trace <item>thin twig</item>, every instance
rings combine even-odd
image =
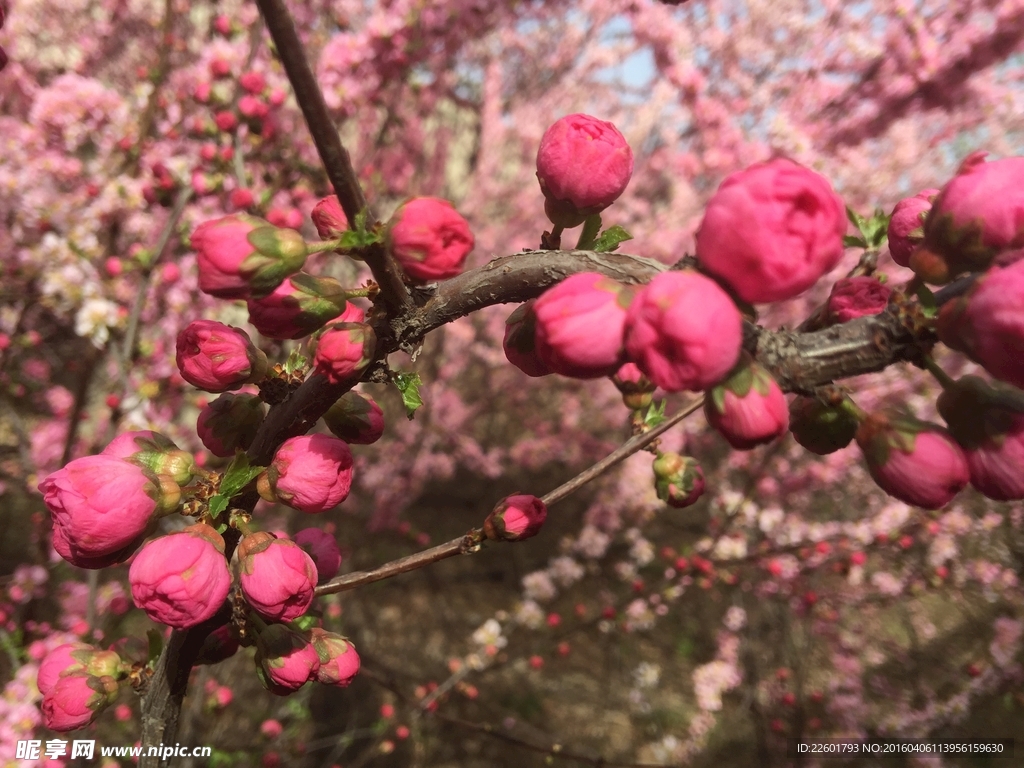
[[[289,11],[282,0],[257,0],[257,4],[276,47],[278,55],[296,95],[297,102],[303,114],[318,153],[350,226],[355,227],[357,215],[365,213],[367,229],[373,228],[377,222],[368,205],[353,168],[349,154],[343,146],[319,86],[306,58],[305,50],[299,38]],[[398,265],[381,245],[368,247],[361,255],[381,289],[380,297],[390,313],[399,316],[412,307],[411,295],[404,283]]]

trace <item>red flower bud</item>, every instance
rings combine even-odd
[[[198,524],[146,543],[135,559],[129,571],[129,579],[132,595],[136,603],[154,621],[181,629],[194,626],[214,616],[223,604],[230,590],[231,578],[224,555],[224,540],[211,526]]]
[[[834,323],[844,323],[860,317],[878,314],[885,310],[892,290],[873,277],[842,278],[834,284],[828,300],[827,308],[829,319]]]
[[[939,189],[926,189],[912,197],[903,199],[895,206],[890,219],[887,233],[889,250],[894,262],[903,267],[908,267],[913,250],[922,242],[924,235],[924,222],[932,205],[932,201],[939,193]]]
[[[385,426],[383,412],[371,397],[351,391],[341,397],[323,416],[324,423],[332,433],[349,444],[367,445],[375,442],[382,436]]]
[[[62,732],[75,730],[91,723],[100,712],[116,700],[118,688],[116,680],[110,676],[99,677],[83,674],[76,674],[60,678],[44,696],[42,704],[44,724],[52,730]]]
[[[320,664],[318,656],[306,633],[301,634],[282,624],[273,624],[261,631],[258,638],[255,659],[258,675],[266,688],[277,695],[286,695],[300,688],[317,674]]]
[[[507,360],[531,377],[540,377],[553,373],[541,360],[537,353],[535,344],[536,326],[536,317],[533,310],[536,300],[531,300],[519,306],[507,319],[503,342],[503,349]]]
[[[495,541],[518,541],[533,537],[539,532],[547,516],[547,509],[542,499],[529,495],[513,495],[505,498],[499,502],[485,520],[483,527],[486,537]]]
[[[744,355],[746,360],[739,365],[722,384],[715,386],[706,396],[704,409],[707,421],[723,435],[733,448],[740,450],[748,450],[756,446],[772,441],[786,432],[789,426],[789,414],[785,396],[768,371]]]
[[[536,352],[543,364],[553,372],[575,378],[597,378],[614,374],[624,361],[623,332],[627,309],[635,293],[632,289],[597,273],[577,273],[549,289],[536,300],[532,310],[536,320]]]
[[[204,446],[214,455],[220,457],[233,457],[238,450],[247,450],[251,444],[264,420],[264,409],[263,402],[258,396],[242,394],[225,393],[203,407],[197,420],[197,433]]]
[[[318,372],[322,373],[333,383],[339,384],[355,380],[373,359],[376,346],[376,338],[372,328],[364,323],[334,323],[328,327],[318,340],[314,360],[314,364]]]
[[[347,219],[336,196],[329,196],[320,200],[314,207],[311,213],[311,217],[321,239],[325,241],[337,239],[347,228]]]
[[[353,645],[344,638],[319,628],[313,628],[311,632],[313,646],[317,653],[320,665],[316,675],[317,681],[323,684],[347,687],[360,669],[360,659]]]
[[[300,272],[287,278],[268,296],[258,299],[249,299],[247,303],[250,323],[264,336],[275,339],[297,339],[307,336],[323,327],[326,323],[338,317],[346,307],[346,291],[339,282],[331,278],[319,278]]]
[[[392,253],[412,280],[420,282],[429,282],[453,277],[461,272],[466,258],[474,246],[474,238],[467,222],[448,201],[430,197],[412,199],[397,210],[388,226],[388,245]]]
[[[767,162],[756,164],[725,179],[709,202],[696,237],[696,255],[704,268],[727,283],[738,296],[748,303],[774,302],[796,297],[837,265],[844,252],[842,238],[847,226],[844,204],[824,177],[788,159],[778,158]]]
[[[625,345],[628,356],[658,386],[669,391],[691,390],[700,391],[714,385],[727,375],[739,358],[742,339],[742,321],[739,312],[727,294],[713,280],[691,271],[672,271],[659,274],[636,296],[627,313],[625,329]]]
[[[789,407],[790,421],[790,430],[797,442],[806,449],[818,455],[826,455],[846,447],[853,439],[859,425],[859,419],[846,407],[828,405],[814,398],[799,396],[792,401]]]
[[[176,346],[176,362],[183,378],[197,388],[216,393],[238,388],[244,384],[260,380],[265,376],[268,365],[266,355],[253,345],[248,335],[243,330],[210,320],[198,320],[191,323],[179,333]]]
[[[240,568],[240,587],[245,598],[256,611],[268,619],[279,621],[290,621],[304,614],[312,601],[318,577],[315,565],[310,557],[294,541],[274,538],[271,534],[258,533],[244,537],[238,548]]]
[[[672,452],[659,452],[653,464],[655,487],[659,498],[673,508],[685,508],[695,503],[705,491],[705,481],[702,469],[695,459]],[[681,566],[677,560],[677,568],[683,571],[687,566],[685,558],[680,558]]]
[[[352,455],[346,443],[334,437],[320,434],[292,437],[279,447],[271,464],[259,479],[258,488],[261,495],[269,501],[278,501],[307,513],[319,513],[334,507],[348,496],[352,480]]]
[[[312,559],[316,567],[318,575],[318,583],[325,583],[334,577],[338,572],[342,561],[342,557],[335,538],[321,529],[317,528],[307,528],[296,533],[293,539]]]
[[[558,120],[547,129],[540,142],[537,158],[537,176],[546,201],[545,210],[552,222],[568,227],[576,226],[588,215],[599,212],[613,203],[625,190],[633,171],[633,154],[623,135],[612,124],[584,114],[572,114]]]
[[[966,486],[969,480],[969,469],[964,455],[947,431],[936,425],[905,416],[890,417],[874,414],[866,419],[857,430],[856,439],[863,453],[871,476],[883,490],[905,503],[929,509],[938,509],[944,506]]]

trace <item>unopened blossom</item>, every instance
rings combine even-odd
[[[351,451],[343,440],[328,435],[312,434],[287,439],[278,449],[271,464],[258,480],[258,490],[263,497],[270,501],[278,501],[306,513],[318,513],[328,510],[347,498],[351,487],[353,462]]]
[[[218,393],[237,388],[244,384],[262,379],[266,373],[268,366],[266,355],[253,345],[247,333],[238,328],[209,320],[198,320],[191,323],[178,334],[176,345],[176,364],[183,378],[197,388],[210,392]]]
[[[975,152],[963,161],[955,177],[944,186],[934,201],[924,224],[924,241],[912,254],[909,265],[919,277],[930,283],[946,283],[965,271],[983,271],[1001,251],[1024,246],[1024,191],[1019,183],[1024,174],[1024,157],[1011,157],[985,163],[986,152]]]
[[[336,539],[330,534],[320,528],[307,528],[297,532],[292,539],[308,554],[315,564],[318,575],[318,583],[325,583],[334,577],[338,572],[342,561],[342,557]]]
[[[503,349],[507,360],[529,376],[539,377],[553,373],[541,359],[536,348],[536,317],[533,310],[536,300],[531,300],[519,306],[507,319],[503,341]]]
[[[322,684],[348,687],[360,668],[360,659],[352,643],[343,637],[319,628],[313,628],[311,632],[312,644],[318,656],[319,667],[316,673],[316,680]]]
[[[704,410],[708,421],[736,450],[746,450],[771,441],[784,434],[789,428],[789,414],[787,402],[780,388],[768,371],[757,362],[744,355],[745,361],[738,366],[725,381],[711,389],[706,395]]]
[[[650,380],[667,391],[700,391],[716,384],[726,376],[738,360],[742,341],[742,321],[739,311],[725,292],[713,281],[693,271],[668,271],[660,274],[638,293],[628,310],[624,335],[626,354]]]
[[[385,426],[383,411],[370,396],[353,391],[348,391],[323,415],[324,423],[334,435],[350,444],[367,445],[376,442],[383,434]]]
[[[299,689],[308,681],[315,678],[320,666],[320,662],[317,652],[312,643],[309,633],[300,633],[283,624],[271,624],[261,631],[257,637],[255,660],[258,675],[266,688],[277,695],[285,695]]]
[[[941,192],[937,189],[926,189],[914,196],[901,200],[894,208],[888,226],[887,235],[889,250],[894,262],[903,267],[908,267],[913,250],[924,240],[924,222],[931,208],[933,199]]]
[[[318,340],[314,360],[314,365],[317,371],[323,374],[333,383],[342,383],[355,380],[373,359],[376,346],[376,339],[373,329],[368,324],[360,323],[342,322],[330,324]]]
[[[240,567],[239,581],[243,595],[253,608],[267,619],[278,621],[290,621],[304,614],[313,600],[313,592],[318,580],[316,567],[311,557],[292,540],[278,539],[267,533],[256,533],[243,538],[237,550]]]
[[[659,498],[671,507],[684,508],[696,503],[705,490],[705,481],[702,469],[695,459],[672,452],[659,452],[653,464],[656,491]]]
[[[413,198],[399,208],[389,222],[387,240],[390,251],[411,279],[420,282],[429,282],[453,277],[461,272],[466,258],[474,246],[474,238],[468,223],[447,200],[429,197]]]
[[[224,393],[201,409],[196,426],[197,433],[204,446],[214,455],[220,457],[233,457],[238,450],[248,450],[265,418],[265,409],[262,399],[255,395]]]
[[[860,317],[879,314],[886,309],[892,289],[873,277],[861,276],[850,278],[842,278],[834,284],[827,302],[827,312],[829,320],[834,323],[844,323]]]
[[[826,455],[846,447],[853,439],[859,425],[859,420],[852,409],[843,404],[833,405],[811,397],[798,396],[789,404],[790,430],[795,440],[806,449],[818,455]]]
[[[1021,299],[1024,294],[1024,259],[1005,267],[994,266],[987,271],[966,294],[944,305],[938,317],[937,330],[940,340],[952,348],[962,352],[981,365],[994,376],[1019,388],[1024,388],[1024,303]]]
[[[223,605],[231,586],[231,578],[224,555],[225,550],[223,538],[209,525],[197,524],[175,533],[160,537],[146,544],[135,558],[129,571],[129,580],[134,601],[154,621],[181,629],[194,626],[212,617]]]
[[[347,229],[347,219],[336,196],[331,195],[320,200],[314,207],[310,215],[321,240],[335,240]]]
[[[65,560],[82,567],[106,567],[106,557],[119,557],[127,546],[135,547],[151,522],[175,510],[180,499],[180,487],[168,477],[155,474],[135,464],[112,456],[96,455],[73,460],[63,468],[45,478],[38,486],[54,521],[53,545]]]
[[[614,374],[624,361],[623,331],[627,311],[634,294],[633,289],[597,273],[577,273],[550,288],[537,299],[533,307],[533,313],[536,319],[536,352],[543,365],[555,373],[575,378],[595,378]]]
[[[533,537],[540,531],[547,516],[547,508],[543,501],[531,495],[512,495],[500,501],[484,521],[483,529],[488,538],[497,541],[517,541]]]
[[[824,177],[788,159],[776,158],[728,176],[709,202],[696,236],[696,255],[703,268],[727,283],[740,298],[749,303],[768,303],[792,298],[805,291],[836,266],[844,251],[842,239],[847,227],[844,204]]]
[[[271,293],[263,298],[247,300],[250,323],[265,337],[275,339],[298,339],[310,335],[341,314],[347,306],[345,289],[339,282],[331,278],[313,276],[300,272],[287,278]]]
[[[951,501],[970,481],[969,469],[963,452],[944,428],[908,417],[876,414],[867,418],[859,427],[856,437],[872,477],[881,488],[892,496],[906,503],[928,509],[939,509]]]
[[[109,676],[100,677],[84,674],[75,674],[59,678],[50,690],[44,695],[42,703],[43,719],[46,726],[52,730],[62,732],[75,730],[83,727],[94,721],[100,712],[115,701],[117,695],[118,685],[115,679]]]
[[[552,222],[567,227],[577,226],[587,216],[604,210],[622,194],[629,182],[633,171],[633,153],[621,132],[611,123],[583,114],[571,114],[560,119],[550,126],[542,137],[537,154],[537,177],[546,200],[545,210]]]
[[[190,482],[196,469],[193,455],[179,449],[170,439],[158,433],[146,430],[121,433],[115,437],[100,454],[124,459],[148,469],[157,474],[168,476],[177,484],[184,485]]]

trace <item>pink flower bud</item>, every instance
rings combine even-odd
[[[318,340],[314,357],[314,365],[318,372],[322,373],[333,383],[338,384],[356,380],[373,359],[376,345],[376,338],[372,328],[364,323],[335,323],[330,325]]]
[[[245,537],[239,545],[238,552],[240,567],[240,584],[244,597],[256,611],[268,619],[287,622],[304,614],[313,600],[318,574],[313,560],[293,541],[285,539],[275,539],[271,534],[257,533]]]
[[[85,562],[115,555],[143,535],[151,522],[175,510],[180,499],[180,489],[174,482],[127,461],[110,456],[96,455],[76,459],[44,479],[39,485],[54,522],[53,545],[65,560],[86,567]]]
[[[346,291],[339,282],[331,278],[319,278],[300,272],[289,277],[269,295],[260,299],[249,299],[247,303],[250,323],[264,336],[275,339],[297,339],[307,336],[323,327],[329,321],[339,316],[346,307]]]
[[[859,420],[848,407],[828,405],[814,398],[800,396],[794,399],[790,405],[790,430],[798,444],[815,454],[826,455],[846,447],[852,441],[859,426]]]
[[[964,455],[947,431],[936,425],[903,416],[888,417],[880,414],[873,414],[864,420],[857,432],[856,439],[863,453],[871,476],[884,491],[905,503],[929,509],[938,509],[944,506],[966,486],[969,480],[969,469]]]
[[[429,282],[453,277],[461,272],[466,258],[474,246],[474,238],[467,222],[448,201],[431,197],[413,198],[399,208],[389,223],[387,236],[389,249],[411,279],[420,282]]]
[[[116,277],[123,273],[123,265],[121,260],[116,257],[108,257],[104,263],[104,268],[107,274],[112,277]]]
[[[214,121],[218,129],[226,133],[234,130],[238,124],[238,119],[234,112],[226,110],[215,113]]]
[[[512,495],[500,500],[485,520],[483,526],[486,537],[495,541],[517,541],[530,538],[538,534],[547,516],[547,507],[541,499],[531,495]]]
[[[1024,500],[1024,393],[1017,389],[997,382],[993,385],[986,384],[980,377],[965,376],[943,391],[937,402],[939,412],[947,423],[954,438],[964,450],[970,474],[971,484],[986,497],[999,501]]]
[[[658,275],[637,295],[627,314],[625,330],[625,344],[628,357],[658,386],[668,391],[703,390],[717,383],[733,368],[739,357],[742,339],[742,319],[731,299],[713,280],[691,271],[670,271]]]
[[[318,575],[318,583],[325,583],[334,577],[340,568],[342,557],[337,543],[334,537],[319,528],[307,528],[296,533],[293,539],[311,558],[315,564]]]
[[[541,360],[536,351],[535,342],[536,317],[533,311],[535,299],[521,305],[508,317],[503,341],[503,347],[506,359],[530,377],[540,377],[553,373]]]
[[[257,95],[263,92],[266,87],[266,82],[265,78],[261,73],[254,71],[250,71],[242,74],[239,78],[239,85],[246,91],[251,94]]]
[[[239,99],[238,106],[239,112],[245,117],[251,119],[260,120],[264,118],[269,114],[270,108],[266,102],[256,96],[246,94]]]
[[[842,239],[847,226],[844,204],[822,176],[788,159],[778,158],[730,175],[710,200],[696,237],[696,255],[705,269],[727,283],[740,298],[750,303],[774,302],[796,297],[836,266],[844,251]]]
[[[781,390],[768,371],[759,364],[747,358],[746,362],[742,362],[725,381],[711,389],[705,400],[705,414],[709,423],[722,434],[734,449],[746,450],[771,441],[787,432],[789,425],[789,414],[787,402]]]
[[[310,641],[307,633],[299,633],[282,624],[272,624],[261,631],[257,640],[257,648],[255,658],[258,675],[266,688],[277,695],[285,695],[299,689],[308,681],[316,676],[320,666],[320,661],[316,650]]]
[[[962,352],[985,368],[990,374],[1019,388],[1024,388],[1024,302],[1020,301],[1024,293],[1024,259],[1005,267],[993,267],[979,279],[968,293],[944,305],[938,317],[937,330],[940,340],[952,348]]]
[[[253,206],[256,200],[254,194],[250,189],[244,188],[237,188],[232,190],[229,196],[229,200],[232,208],[236,210],[244,210]]]
[[[307,254],[305,243],[297,231],[273,227],[265,220],[246,214],[236,214],[200,224],[193,233],[191,240],[192,248],[196,251],[200,290],[217,297],[227,299],[259,297],[268,295],[289,275],[301,270]]]
[[[111,676],[99,677],[82,674],[61,677],[43,698],[42,707],[44,724],[52,730],[62,732],[71,731],[85,726],[92,722],[100,712],[116,700],[119,685]]]
[[[926,189],[912,197],[901,200],[895,207],[889,222],[887,235],[889,250],[894,262],[903,267],[908,267],[913,250],[922,242],[924,235],[924,222],[932,205],[932,201],[939,193],[939,189]]]
[[[294,437],[284,442],[278,449],[271,464],[259,479],[258,488],[261,495],[269,501],[278,501],[307,513],[325,512],[347,498],[351,487],[353,462],[351,452],[345,442],[332,436],[314,434]]]
[[[828,300],[827,308],[829,319],[834,323],[844,323],[860,317],[878,314],[885,310],[892,290],[873,277],[861,276],[841,279],[834,284]]]
[[[623,332],[627,309],[634,296],[634,290],[598,273],[577,273],[549,289],[536,300],[532,310],[536,320],[536,351],[543,364],[553,372],[575,378],[596,378],[614,374],[624,361]]]
[[[185,485],[190,482],[195,471],[195,461],[192,455],[179,449],[170,439],[158,433],[146,430],[123,433],[115,438],[100,454],[124,459],[150,470],[157,475],[166,475],[179,485]]]
[[[311,213],[311,217],[321,239],[325,241],[337,239],[347,228],[347,219],[336,196],[329,196],[320,200],[314,207]]]
[[[264,411],[263,402],[258,396],[252,395],[225,393],[203,407],[197,420],[197,433],[204,446],[214,455],[220,457],[233,457],[238,450],[247,450],[251,444],[264,420]]]
[[[986,152],[976,152],[964,160],[954,178],[945,185],[934,201],[924,225],[924,242],[911,256],[910,266],[918,276],[930,283],[946,283],[962,272],[984,270],[999,252],[1024,245],[1024,193],[1019,180],[1024,177],[1024,157],[1012,157],[985,163]]]
[[[343,637],[316,627],[311,632],[313,646],[317,653],[320,664],[319,669],[316,674],[317,681],[323,684],[347,687],[360,669],[360,659],[353,645]]]
[[[705,481],[702,469],[697,461],[690,457],[686,457],[674,452],[659,452],[653,464],[656,491],[659,498],[671,507],[678,508],[685,508],[695,503],[705,491]]]
[[[613,382],[622,395],[624,404],[632,410],[638,410],[646,408],[653,402],[653,392],[657,389],[656,385],[645,376],[635,363],[627,363],[620,367],[612,378]]]
[[[382,436],[385,426],[383,412],[373,399],[366,395],[351,391],[341,397],[323,416],[325,424],[333,434],[350,444],[366,445],[374,443]]]
[[[540,143],[537,156],[537,176],[546,201],[545,210],[551,221],[566,227],[577,226],[587,215],[598,213],[609,206],[622,194],[629,182],[633,171],[633,154],[624,137],[613,124],[584,114],[572,114],[558,120],[547,129]]]
[[[40,692],[45,695],[52,689],[60,677],[81,673],[85,671],[86,663],[86,657],[94,651],[93,646],[78,641],[61,645],[49,652],[40,663],[37,675],[37,686]]]
[[[220,34],[226,37],[230,36],[232,30],[231,27],[231,22],[228,16],[222,14],[215,18],[213,24],[215,30]]]
[[[224,540],[211,526],[198,524],[147,543],[137,555],[129,570],[129,580],[134,601],[153,621],[181,629],[194,626],[214,616],[224,603],[230,590],[231,580],[224,554]]]
[[[230,75],[231,71],[231,66],[229,62],[220,58],[214,58],[209,63],[209,72],[212,77],[218,79],[224,78]]]
[[[266,355],[253,345],[248,335],[241,329],[210,320],[198,320],[191,323],[178,334],[176,348],[176,362],[183,378],[197,388],[216,393],[238,388],[244,384],[260,380],[265,376],[268,365]]]

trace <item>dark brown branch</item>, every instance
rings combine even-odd
[[[365,211],[367,228],[372,228],[377,222],[367,203],[351,163],[350,156],[343,146],[321,91],[306,58],[305,52],[287,8],[282,0],[257,0],[257,4],[276,47],[278,55],[295,92],[296,98],[326,172],[351,227],[355,226],[357,215]],[[360,255],[365,260],[381,290],[380,297],[391,314],[397,316],[412,306],[411,298],[398,265],[382,246],[369,247]]]

